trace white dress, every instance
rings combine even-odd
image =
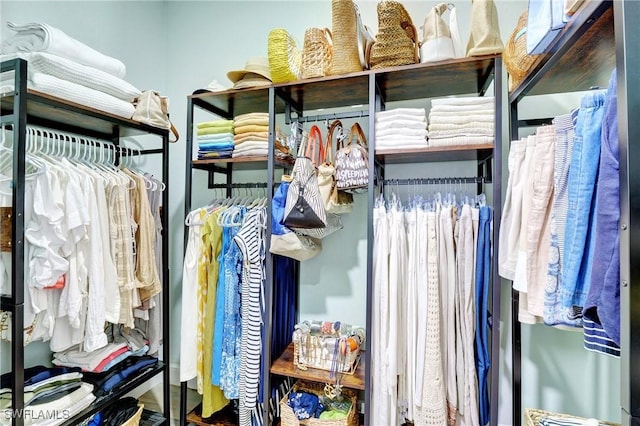
[[[198,265],[202,242],[201,231],[205,214],[205,209],[198,209],[189,213],[184,222],[189,227],[187,243],[184,258],[182,282],[182,302],[180,344],[180,381],[185,382],[196,377],[197,373],[197,348],[198,310],[187,308],[197,301],[198,283]]]

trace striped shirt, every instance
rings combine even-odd
[[[240,401],[239,422],[240,426],[250,426],[252,415],[256,410],[257,401],[260,379],[260,365],[262,345],[261,335],[262,315],[261,300],[265,275],[264,263],[265,255],[264,239],[266,227],[266,211],[264,207],[251,209],[246,215],[244,222],[234,239],[243,254],[243,270],[241,288],[242,342],[242,350],[240,376]]]

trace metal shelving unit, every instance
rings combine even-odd
[[[637,24],[640,20],[640,3],[633,1],[620,1],[601,0],[585,2],[568,23],[550,47],[549,52],[539,56],[529,74],[509,95],[511,136],[514,140],[518,138],[518,128],[521,123],[518,119],[518,104],[525,96],[563,93],[588,90],[594,87],[607,87],[611,71],[616,68],[617,77],[618,119],[620,158],[620,172],[621,232],[620,236],[621,288],[620,294],[621,312],[621,414],[623,426],[640,425],[640,366],[634,360],[640,356],[640,268],[640,251],[634,243],[640,231],[640,170],[632,165],[640,158],[640,123],[633,119],[637,112],[640,89]],[[512,292],[513,400],[513,425],[521,425],[521,329],[517,318],[518,306],[518,293]]]
[[[187,120],[187,168],[185,180],[185,215],[191,211],[192,169],[205,169],[210,173],[209,187],[226,187],[229,195],[233,187],[232,174],[241,163],[244,168],[264,169],[266,164],[268,197],[273,195],[275,162],[273,152],[276,114],[284,114],[284,122],[359,118],[366,119],[369,130],[369,154],[370,176],[377,176],[375,168],[383,169],[385,164],[475,160],[478,165],[478,172],[485,183],[493,182],[494,231],[493,240],[497,242],[501,207],[501,148],[502,62],[500,55],[452,60],[438,63],[420,64],[291,82],[262,88],[211,93],[199,93],[188,97]],[[441,96],[471,94],[484,95],[493,81],[495,95],[496,115],[496,145],[431,148],[420,150],[375,153],[375,112],[384,109],[384,103],[429,98]],[[252,162],[240,163],[228,160],[192,161],[194,106],[227,119],[242,113],[261,111],[270,113],[270,146],[267,158]],[[500,281],[497,275],[497,256],[492,258],[492,273],[491,312],[493,327],[491,331],[491,354],[492,364],[490,385],[491,417],[497,423],[500,315]],[[370,178],[367,201],[368,205],[367,292],[367,307],[372,305],[373,235],[373,212],[376,183]],[[303,371],[288,371],[286,364],[288,357],[286,351],[280,358],[272,360],[268,355],[263,357],[263,385],[269,390],[270,374],[321,380]],[[272,284],[273,268],[272,259],[267,259],[267,285],[265,289],[265,307],[263,353],[270,354],[273,300]],[[367,347],[364,353],[361,374],[364,383],[354,379],[353,386],[364,390],[366,406],[371,402],[371,372],[365,369],[370,365],[371,343],[371,309],[366,310]],[[355,106],[361,110],[311,116],[307,114],[329,109]],[[186,383],[182,383],[181,419],[186,422]],[[215,173],[222,173],[226,183],[216,184],[211,176]],[[375,425],[367,410],[365,417],[365,425]],[[268,424],[268,407],[262,416]],[[269,208],[268,224],[272,218]]]
[[[169,157],[168,153],[169,131],[107,113],[62,99],[27,89],[27,62],[20,58],[0,63],[0,73],[14,72],[14,90],[8,93],[2,93],[0,101],[1,112],[0,124],[13,127],[13,184],[11,226],[12,243],[11,252],[12,271],[10,295],[0,295],[0,309],[11,312],[13,325],[11,333],[12,408],[24,408],[24,341],[23,337],[24,307],[24,273],[25,263],[24,242],[26,125],[30,124],[109,141],[115,146],[119,146],[120,138],[133,136],[154,135],[161,139],[160,148],[140,150],[140,155],[162,155],[162,180],[166,186],[163,193],[162,206],[169,206]],[[162,292],[163,322],[162,327],[163,335],[162,362],[155,368],[140,374],[107,398],[102,398],[70,420],[70,424],[77,423],[114,402],[125,393],[159,374],[163,375],[163,398],[164,418],[169,418],[169,385],[170,381],[168,364],[170,343],[169,334],[169,257],[168,208],[162,208],[161,215],[163,234],[162,250],[163,268],[161,272],[166,290]],[[16,416],[12,421],[14,426],[22,426],[24,419]]]

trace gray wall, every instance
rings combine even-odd
[[[306,27],[331,26],[331,6],[329,1],[71,1],[2,1],[0,5],[1,38],[10,35],[4,26],[7,19],[18,23],[45,22],[57,27],[98,50],[118,58],[127,65],[127,80],[141,89],[153,88],[171,97],[171,117],[182,134],[182,140],[171,147],[170,229],[171,307],[171,328],[172,332],[171,365],[178,366],[180,318],[181,306],[191,307],[194,302],[181,300],[183,242],[186,106],[186,96],[213,80],[231,86],[225,75],[228,70],[242,68],[248,56],[267,54],[267,35],[272,28],[285,27],[301,44]],[[614,420],[620,418],[619,361],[582,350],[581,335],[540,326],[523,326],[523,407],[535,407]],[[363,324],[365,319],[366,249],[366,198],[357,196],[354,213],[344,218],[345,231],[326,241],[323,256],[302,264],[300,312],[302,318],[335,320]],[[505,281],[503,288],[501,359],[493,362],[501,367],[500,424],[510,424],[511,396],[510,384],[509,285]],[[533,99],[522,105],[521,117],[534,117],[541,110],[548,114],[560,114],[577,105],[577,99]],[[497,4],[502,35],[505,42],[527,2],[523,0],[498,0]],[[417,26],[421,25],[428,10],[436,1],[405,1],[405,5]],[[467,40],[471,0],[456,1],[463,44]],[[377,28],[376,1],[358,1],[365,22],[375,32]],[[45,345],[27,348],[29,364],[49,358]],[[194,195],[193,206],[203,204],[213,196],[211,192],[198,190]],[[238,180],[252,181],[265,179],[264,173],[254,172],[237,176]],[[8,370],[7,345],[2,343],[0,358],[3,372]],[[195,174],[194,187],[203,188],[206,184],[204,173]],[[396,169],[409,175],[425,176],[424,169]],[[160,166],[156,160],[151,159],[144,165],[159,174]],[[469,164],[457,165],[461,176],[468,173]],[[197,112],[195,121],[207,119],[207,115]]]

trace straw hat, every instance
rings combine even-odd
[[[261,77],[268,80],[270,85],[271,81],[271,76],[268,59],[265,57],[251,57],[248,58],[244,69],[240,70],[235,70],[227,72],[227,76],[234,84],[242,80],[245,75],[249,73],[256,74],[253,78],[258,79]]]
[[[272,84],[271,80],[268,80],[261,75],[251,72],[243,75],[241,79],[236,82],[232,88],[236,89],[248,88],[253,87],[268,86]]]

